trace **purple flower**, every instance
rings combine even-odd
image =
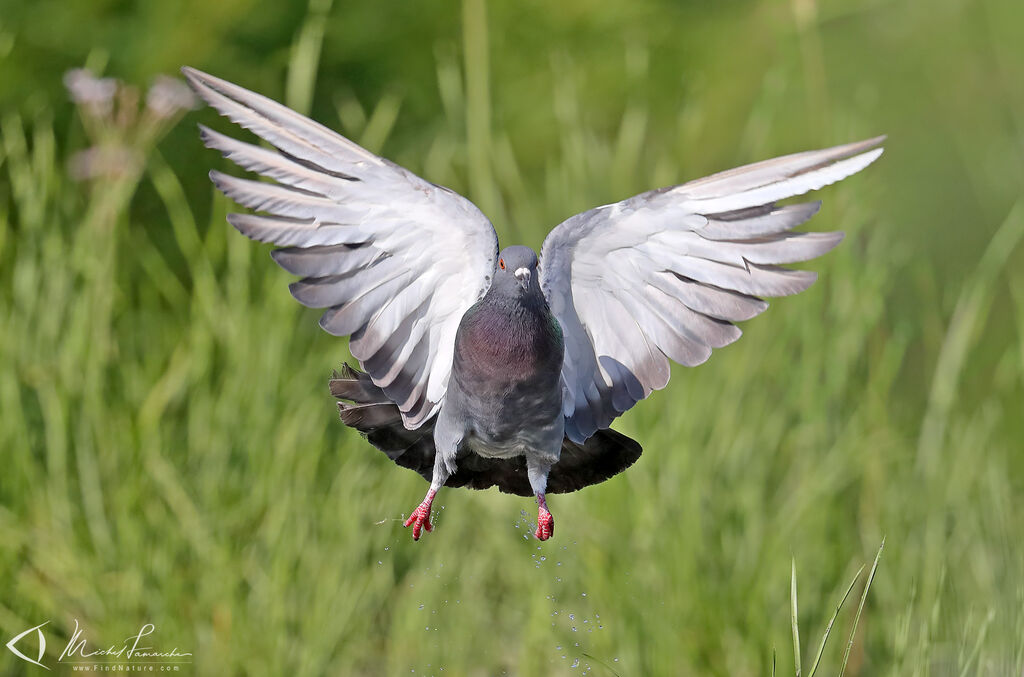
[[[148,109],[159,118],[165,118],[170,117],[184,110],[194,110],[197,106],[197,102],[194,96],[185,83],[175,78],[163,75],[159,75],[148,92],[146,103]]]
[[[73,102],[96,109],[103,114],[109,113],[112,109],[113,103],[118,87],[118,81],[113,78],[99,78],[86,69],[73,69],[65,73],[63,81]]]

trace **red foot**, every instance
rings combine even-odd
[[[546,505],[541,505],[538,510],[538,521],[537,528],[535,532],[535,537],[539,540],[544,541],[548,539],[553,535],[554,527],[554,519],[550,512],[547,510]]]
[[[430,512],[433,498],[433,494],[428,494],[427,498],[419,505],[404,523],[405,527],[413,526],[412,532],[414,540],[418,541],[421,534],[421,528],[431,533],[433,527],[430,521]]]

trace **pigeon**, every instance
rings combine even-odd
[[[227,197],[256,213],[229,214],[228,222],[248,238],[277,245],[272,258],[285,270],[302,278],[289,287],[300,304],[325,310],[319,325],[330,334],[350,337],[350,352],[361,368],[346,365],[329,380],[342,419],[397,464],[420,473],[431,486],[405,522],[415,540],[432,529],[431,506],[441,487],[490,488],[536,499],[538,514],[535,538],[547,541],[555,530],[546,495],[570,492],[607,480],[635,463],[643,451],[636,441],[609,428],[616,418],[669,382],[670,362],[693,367],[741,336],[737,324],[767,309],[762,297],[795,295],[815,282],[816,273],[781,266],[815,258],[833,249],[844,236],[839,232],[792,232],[819,210],[820,202],[782,204],[778,202],[830,185],[865,168],[881,155],[884,137],[776,158],[645,193],[572,216],[548,233],[539,255],[524,245],[499,249],[495,228],[474,204],[454,191],[429,182],[273,100],[186,66],[182,71],[194,91],[213,108],[273,147],[239,141],[200,125],[201,141],[244,169],[274,181],[255,181],[211,170],[210,179]]]

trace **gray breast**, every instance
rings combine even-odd
[[[507,447],[521,443],[533,443],[532,436],[543,428],[545,437],[550,436],[549,426],[561,422],[561,395],[559,378],[563,356],[562,338],[557,323],[544,306],[539,308],[519,307],[511,309],[482,302],[467,312],[460,326],[456,339],[452,378],[467,417],[467,431],[478,439],[474,445],[493,449],[486,455],[513,454]]]

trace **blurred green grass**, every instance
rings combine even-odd
[[[1021,235],[1024,230],[1024,10],[1009,0],[920,4],[882,0],[697,3],[525,3],[265,5],[238,0],[226,3],[22,3],[0,14],[0,450],[0,629],[7,638],[48,618],[58,647],[80,620],[91,637],[122,637],[153,621],[160,641],[193,652],[198,674],[679,674],[757,675],[792,672],[788,577],[796,561],[805,666],[853,575],[887,538],[846,671],[854,675],[1020,674],[1024,666],[1024,422],[1024,283]],[[742,327],[747,335],[696,370],[676,369],[671,385],[622,419],[617,427],[644,443],[642,461],[616,480],[554,501],[559,534],[543,546],[527,537],[529,502],[491,492],[445,491],[435,533],[414,545],[398,519],[420,499],[422,479],[396,468],[339,424],[325,377],[349,355],[287,293],[288,276],[223,222],[227,204],[207,185],[206,170],[222,161],[199,146],[194,121],[228,128],[208,110],[190,116],[150,152],[140,174],[81,184],[68,178],[69,157],[88,143],[60,86],[61,73],[88,61],[139,85],[186,62],[284,100],[430,179],[471,196],[493,219],[503,242],[538,246],[550,226],[582,209],[776,154],[890,133],[887,154],[866,172],[826,191],[812,228],[846,230],[845,244],[818,263],[819,283]],[[837,673],[856,609],[843,607],[821,667]],[[0,670],[17,675],[25,665],[4,651]]]

